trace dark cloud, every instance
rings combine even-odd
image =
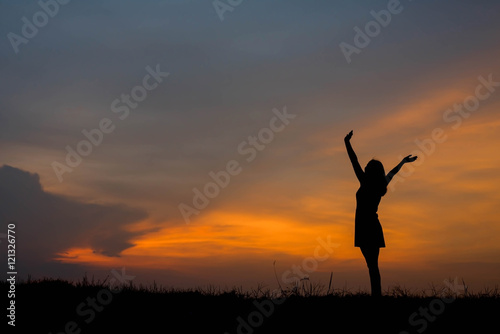
[[[72,247],[91,247],[95,252],[108,256],[119,256],[122,251],[132,246],[131,239],[141,234],[127,231],[123,227],[147,217],[146,212],[122,205],[109,205],[85,203],[66,197],[45,192],[41,185],[39,176],[10,166],[5,165],[0,168],[0,220],[3,226],[10,222],[16,222],[17,251],[19,263],[25,265],[49,261],[58,253]]]

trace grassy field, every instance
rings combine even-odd
[[[212,287],[184,290],[154,286],[113,286],[105,282],[92,282],[85,278],[78,282],[48,279],[17,283],[16,292],[16,332],[29,333],[228,333],[439,333],[489,333],[491,328],[498,328],[498,317],[500,313],[500,291],[496,289],[472,293],[463,288],[458,295],[448,288],[434,288],[424,292],[413,292],[395,287],[386,292],[383,298],[375,300],[365,293],[333,289],[304,282],[291,290],[279,291],[259,287],[248,292],[237,288],[225,291]],[[0,283],[2,291],[8,291],[8,285],[5,281]]]

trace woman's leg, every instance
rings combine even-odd
[[[379,249],[378,247],[361,247],[361,251],[366,261],[369,271],[370,280],[371,284],[371,292],[372,296],[377,297],[381,296],[381,279],[378,265]]]

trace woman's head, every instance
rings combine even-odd
[[[387,191],[387,182],[384,167],[382,163],[377,160],[373,159],[368,162],[365,168],[365,174],[368,184],[379,191],[381,196],[385,195]]]

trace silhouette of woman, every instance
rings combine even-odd
[[[405,163],[414,162],[417,158],[410,155],[406,157],[386,175],[383,164],[379,161],[374,159],[370,160],[363,171],[360,165],[350,142],[353,132],[352,130],[344,139],[348,155],[352,164],[355,173],[360,183],[360,187],[356,193],[355,234],[355,247],[359,247],[366,261],[369,272],[372,296],[377,297],[381,296],[381,281],[378,263],[379,251],[381,247],[385,247],[384,237],[382,227],[379,221],[377,212],[381,197],[385,195],[387,191],[387,186],[394,176],[401,168]]]

